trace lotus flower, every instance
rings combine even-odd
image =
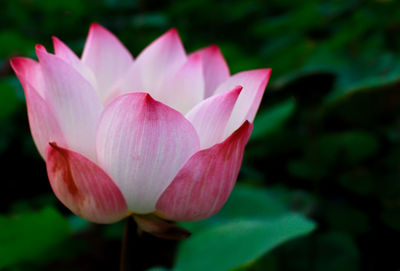
[[[81,59],[57,38],[53,36],[54,54],[49,53],[42,45],[36,45],[36,53],[39,61],[19,57],[11,59],[11,64],[24,89],[31,132],[35,143],[41,155],[45,160],[51,186],[58,199],[74,213],[88,220],[98,223],[113,223],[132,214],[153,214],[175,221],[191,221],[204,219],[217,213],[229,196],[236,181],[241,164],[244,150],[252,129],[252,123],[261,100],[270,75],[270,68],[241,72],[231,76],[227,65],[218,47],[214,45],[187,55],[175,29],[169,30],[143,50],[135,60],[121,42],[108,30],[97,24],[92,23]]]

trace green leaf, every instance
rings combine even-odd
[[[371,71],[364,71],[364,78],[357,80],[353,77],[348,80],[340,80],[336,90],[326,97],[326,102],[329,103],[337,102],[341,102],[342,99],[346,99],[350,96],[361,92],[361,93],[365,92],[368,96],[368,92],[376,90],[378,91],[383,86],[389,86],[399,82],[400,80],[400,65],[395,55],[381,51],[381,55],[377,56],[378,60],[374,65],[375,69],[373,69],[372,74],[367,74]],[[361,63],[358,64],[361,66]]]
[[[183,242],[179,248],[177,261],[175,270],[182,270],[201,271],[205,270],[222,271],[249,264],[269,251],[283,243],[289,240],[307,234],[315,228],[314,223],[300,215],[294,214],[287,214],[287,215],[272,219],[245,219],[236,221],[232,221],[206,229],[206,230],[199,232]]]
[[[0,216],[0,269],[8,267],[20,262],[37,260],[44,257],[69,236],[70,230],[67,220],[52,207],[46,207],[40,211],[21,214],[10,217],[4,216]]]
[[[235,187],[227,202],[217,215],[205,220],[194,222],[187,222],[179,223],[184,227],[192,232],[196,232],[207,228],[213,225],[229,222],[233,219],[252,218],[263,218],[276,217],[289,212],[289,209],[284,205],[283,201],[265,189],[238,184]]]
[[[202,221],[180,224],[192,231],[193,235],[182,243],[178,252],[176,270],[205,270],[209,268],[213,270],[228,270],[245,265],[255,260],[276,246],[290,239],[307,233],[314,228],[314,223],[299,214],[291,213],[286,193],[280,190],[269,190],[242,184],[237,184],[228,201],[218,214],[208,219]],[[214,247],[207,255],[207,263],[202,263],[201,250],[207,251],[210,247]],[[227,260],[222,255],[235,255],[233,260]],[[208,254],[216,255],[209,259]],[[219,246],[214,246],[213,242],[217,242]]]
[[[255,218],[272,217],[276,217],[288,211],[288,209],[274,194],[270,192],[265,189],[261,189],[256,187],[252,187],[247,185],[237,185],[233,191],[231,195],[226,204],[219,213],[218,216],[223,217],[227,219],[238,218]]]
[[[260,139],[269,135],[275,131],[283,125],[289,118],[293,113],[295,109],[295,102],[293,99],[289,99],[272,107],[265,111],[260,113],[255,120],[254,125],[254,129],[251,136],[251,139]]]

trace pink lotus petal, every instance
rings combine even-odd
[[[225,130],[235,104],[238,97],[243,87],[239,86],[230,91],[222,93],[211,97],[205,100],[192,109],[186,116],[186,117],[194,126],[199,136],[201,149],[208,148],[222,141],[225,137]]]
[[[61,58],[66,62],[72,65],[73,66],[79,66],[81,62],[80,60],[72,50],[65,44],[59,39],[57,37],[53,36],[52,38],[55,54],[56,55]]]
[[[17,57],[11,59],[10,63],[13,69],[17,75],[19,79],[23,76],[23,82],[21,81],[22,87],[26,83],[30,84],[30,86],[34,88],[38,95],[44,98],[46,90],[46,86],[41,67],[39,63],[29,58]]]
[[[193,107],[204,99],[204,81],[201,55],[195,54],[190,56],[186,62],[177,72],[173,77],[166,79],[164,84],[160,91],[154,94],[154,98],[166,104],[184,114],[185,114]]]
[[[32,135],[35,143],[42,157],[45,158],[45,150],[48,144],[48,142],[56,140],[62,144],[64,141],[60,128],[53,114],[42,97],[41,97],[32,84],[40,85],[40,82],[36,82],[37,76],[35,72],[40,67],[38,63],[32,60],[23,58],[13,58],[11,61],[11,65],[18,77],[23,87],[27,105],[28,117]],[[30,82],[26,79],[31,75]]]
[[[243,156],[244,148],[249,138],[252,128],[252,124],[246,121],[242,126],[223,142],[208,149],[202,150],[193,155],[179,172],[173,181],[163,193],[159,199],[156,206],[157,210],[161,212],[161,215],[173,220],[180,220],[191,221],[204,219],[217,213],[226,201],[230,194],[236,181],[240,168]]]
[[[136,213],[148,213],[154,211],[156,202],[163,191],[170,183],[188,158],[199,149],[199,140],[194,128],[183,115],[169,107],[152,99],[148,93],[130,93],[117,98],[107,106],[100,121],[97,133],[97,143],[98,161],[102,168],[106,170],[117,184],[127,201],[128,209]]]
[[[47,148],[46,155],[46,165],[50,183],[54,192],[61,202],[77,215],[96,223],[111,223],[116,222],[128,215],[127,208],[125,200],[120,191],[109,176],[100,168],[94,163],[78,153],[57,146],[56,143],[50,143]]]
[[[133,62],[133,59],[130,53],[125,47],[117,38],[117,37],[99,24],[93,23],[90,28],[88,36],[82,56],[82,62],[93,71],[97,82],[97,87],[103,102],[108,97],[113,86],[120,78],[123,74],[127,72]]]
[[[129,71],[114,90],[114,91],[109,100],[123,93],[136,92],[147,92],[156,98],[164,86],[165,79],[173,76],[186,61],[186,54],[176,29],[173,28],[154,41],[142,51]]]
[[[228,79],[230,75],[229,68],[218,46],[216,45],[212,45],[202,49],[195,52],[194,54],[199,54],[203,61],[203,68],[205,83],[205,98],[210,97],[214,92],[220,84]]]
[[[83,78],[73,67],[57,56],[48,53],[40,45],[37,49],[37,53],[45,80],[47,84],[47,90],[45,94],[45,100],[53,113],[59,124],[69,149],[76,151],[96,162],[96,150],[94,141],[96,133],[96,129],[103,107],[95,91],[88,81]]]
[[[230,90],[239,85],[244,87],[239,97],[233,110],[232,115],[227,127],[226,135],[230,135],[234,131],[246,120],[252,122],[254,118],[259,106],[271,73],[271,69],[261,69],[257,70],[246,71],[235,74],[219,86],[215,93],[222,93]]]
[[[81,62],[81,61],[71,49],[60,40],[56,37],[53,36],[52,39],[55,52],[55,55],[59,57],[74,67],[84,78],[90,82],[95,89],[97,85],[95,76],[91,70]]]

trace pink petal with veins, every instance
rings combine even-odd
[[[141,52],[129,71],[120,82],[118,82],[108,100],[109,101],[121,94],[132,92],[148,92],[154,97],[158,97],[164,86],[164,81],[174,75],[186,61],[187,57],[183,46],[176,29],[172,28],[154,41]]]
[[[43,83],[37,80],[43,77],[36,72],[40,71],[40,67],[38,63],[30,59],[22,58],[13,58],[11,61],[11,65],[18,77],[24,90],[27,107],[29,122],[32,135],[35,143],[42,157],[45,158],[45,150],[48,144],[48,142],[56,140],[61,144],[65,145],[62,133],[57,121],[54,116],[54,115],[43,98],[35,88],[34,85],[43,88],[42,84]]]
[[[222,93],[211,97],[203,101],[191,110],[186,116],[186,117],[194,126],[199,136],[201,149],[209,148],[225,139],[225,130],[238,97],[243,87],[239,86],[230,91]]]
[[[99,167],[94,163],[80,154],[64,148],[58,147],[56,143],[50,143],[47,148],[46,159],[47,170],[51,186],[54,192],[61,202],[77,215],[96,223],[111,223],[116,222],[128,215],[126,203],[124,198],[121,192],[108,175]]]
[[[88,67],[89,67],[94,74],[97,84],[97,88],[103,102],[105,101],[110,94],[113,87],[116,83],[129,69],[133,63],[133,58],[130,53],[115,35],[97,23],[93,23],[90,28],[82,56],[82,62]]]
[[[96,133],[96,129],[103,107],[95,91],[90,83],[72,66],[57,56],[47,53],[44,48],[38,46],[37,53],[46,84],[45,100],[53,113],[61,129],[69,149],[76,151],[96,162],[96,150],[94,141]]]
[[[72,50],[60,40],[56,37],[53,36],[52,39],[55,52],[55,55],[59,57],[74,67],[85,79],[89,81],[94,88],[97,89],[97,84],[96,79],[92,71],[86,66],[85,66]]]
[[[117,98],[107,106],[100,121],[97,133],[97,150],[99,163],[114,180],[127,200],[128,210],[137,213],[148,213],[154,211],[156,202],[163,191],[172,181],[179,170],[189,157],[199,149],[199,139],[193,126],[181,113],[151,98],[149,94],[143,93],[130,93]]]
[[[185,114],[193,107],[204,99],[204,81],[202,63],[200,55],[194,54],[188,58],[185,64],[179,69],[175,75],[170,78],[166,79],[164,84],[160,91],[156,93],[155,99],[160,101],[184,114]]]
[[[217,213],[227,200],[235,184],[240,168],[243,156],[244,148],[249,138],[252,128],[252,124],[246,121],[242,126],[223,142],[208,149],[202,150],[192,156],[179,172],[173,181],[163,193],[157,203],[156,208],[161,214],[169,219],[181,221],[191,221],[204,219]]]
[[[220,84],[228,79],[230,75],[229,68],[218,46],[216,45],[211,45],[211,46],[201,49],[192,54],[198,54],[201,56],[203,64],[203,68],[205,83],[205,97],[207,98],[213,95],[215,91]]]
[[[253,122],[256,113],[260,104],[266,86],[270,77],[271,69],[261,69],[255,70],[241,72],[234,75],[220,85],[216,91],[215,94],[226,92],[239,85],[243,87],[243,89],[237,101],[230,120],[227,127],[226,135],[230,135],[234,131],[246,120]]]

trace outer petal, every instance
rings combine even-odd
[[[62,131],[67,144],[68,148],[78,152],[95,161],[96,157],[95,142],[96,127],[102,111],[102,105],[95,91],[88,81],[83,78],[73,67],[58,57],[47,53],[43,48],[39,47],[37,52],[47,86],[45,98],[46,102],[54,113]]]
[[[203,69],[205,81],[205,96],[206,98],[212,95],[219,85],[223,82],[228,79],[230,75],[229,68],[218,46],[216,45],[213,45],[197,51],[193,54],[199,54],[203,61]]]
[[[149,93],[155,97],[158,97],[160,90],[164,83],[164,79],[170,77],[175,74],[178,70],[186,61],[186,54],[178,34],[177,30],[173,28],[154,41],[142,51],[126,76],[121,80],[111,96],[110,100],[122,93],[145,91]]]
[[[46,90],[45,82],[43,76],[41,67],[39,63],[29,58],[17,57],[11,59],[10,63],[13,69],[20,80],[23,87],[25,90],[25,84],[27,83],[34,88],[38,95],[44,98]]]
[[[170,80],[165,80],[165,83],[158,93],[156,93],[154,98],[166,104],[184,114],[204,99],[204,80],[202,66],[202,61],[200,55],[195,54],[195,55],[190,56],[186,62]]]
[[[97,83],[97,87],[103,101],[108,97],[110,89],[124,73],[127,72],[133,61],[132,56],[122,43],[116,38],[117,37],[99,24],[93,23],[90,28],[88,36],[82,56],[82,62],[92,70],[95,76]]]
[[[161,196],[156,205],[157,210],[170,219],[191,221],[204,219],[217,213],[226,201],[232,190],[238,175],[242,160],[244,148],[249,138],[252,128],[252,124],[246,121],[242,126],[223,142],[208,149],[199,151],[191,157]]]
[[[262,69],[258,70],[254,70],[237,73],[220,85],[216,91],[216,94],[230,90],[238,85],[243,86],[243,89],[238,99],[227,127],[226,135],[230,135],[234,131],[246,120],[253,121],[259,106],[266,86],[270,77],[271,69]]]
[[[105,109],[100,122],[97,134],[97,147],[99,164],[106,170],[115,181],[126,199],[129,210],[136,213],[146,213],[154,211],[156,202],[163,191],[168,186],[184,163],[199,147],[199,140],[195,130],[188,120],[178,112],[152,99],[148,93],[130,93],[117,98]]]
[[[11,65],[18,77],[24,90],[26,99],[29,122],[32,135],[35,143],[42,157],[45,158],[45,150],[48,144],[48,142],[56,140],[62,144],[64,144],[64,140],[59,126],[53,114],[42,97],[39,94],[33,86],[26,78],[32,75],[31,82],[37,85],[41,83],[36,81],[36,75],[35,70],[40,68],[39,64],[33,60],[22,58],[13,58],[11,61]]]
[[[96,80],[93,73],[88,67],[84,65],[81,61],[71,49],[56,37],[52,37],[55,53],[55,55],[61,58],[66,62],[73,66],[83,77],[91,83],[95,89],[97,85]]]
[[[70,150],[58,147],[54,142],[47,146],[46,161],[47,170],[51,186],[54,192],[61,202],[70,209],[73,213],[86,219],[98,223],[112,223],[117,221],[128,215],[126,203],[120,191],[109,176],[98,166],[83,156]]]
[[[205,100],[192,109],[186,116],[191,122],[195,128],[200,138],[200,145],[202,149],[208,148],[222,141],[225,136],[225,129],[237,99],[243,87],[239,86],[230,91],[222,93],[211,97]]]

